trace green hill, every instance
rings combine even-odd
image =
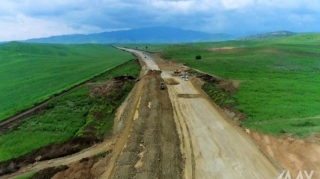
[[[291,36],[296,35],[296,33],[288,31],[277,31],[273,32],[270,32],[261,34],[257,34],[244,37],[239,38],[239,40],[261,40],[268,39],[279,38]]]
[[[203,43],[176,45],[166,47],[161,53],[164,58],[171,59],[186,64],[191,67],[225,78],[239,80],[240,84],[238,93],[232,96],[237,105],[237,109],[247,116],[246,120],[241,122],[243,126],[265,133],[276,135],[291,135],[301,137],[305,137],[320,132],[319,88],[317,84],[320,84],[320,51],[319,47],[320,43],[320,34],[298,34],[298,35],[276,39],[243,41],[232,41],[216,43]],[[195,60],[195,55],[201,55],[202,60]]]
[[[135,29],[106,32],[91,34],[83,35],[85,34],[78,34],[57,36],[35,39],[30,39],[25,42],[40,43],[48,43],[71,44],[81,44],[85,43],[102,44],[111,44],[118,43],[122,44],[135,43],[169,43],[192,42],[211,42],[224,41],[234,39],[231,35],[225,34],[212,34],[198,31],[186,30],[178,28],[166,27],[159,26],[161,27],[152,27]]]
[[[48,98],[54,94],[69,88],[98,74],[108,70],[133,58],[130,54],[121,51],[111,47],[102,45],[60,45],[38,44],[31,44],[15,42],[0,45],[0,99],[1,103],[0,110],[0,121],[25,109]]]
[[[304,34],[299,34],[292,36],[284,38],[274,39],[273,38],[273,43],[290,44],[297,44],[314,45],[319,45],[320,43],[320,33],[302,33]]]

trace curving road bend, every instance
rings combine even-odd
[[[162,68],[162,78],[167,82],[174,81],[180,84],[175,85],[167,85],[167,87],[174,110],[174,117],[176,122],[177,128],[181,142],[181,150],[185,160],[183,175],[185,179],[267,179],[276,179],[280,175],[279,171],[265,155],[260,150],[246,133],[239,127],[228,122],[226,118],[213,103],[206,98],[202,91],[195,87],[191,81],[185,81],[179,77],[172,75],[172,71]],[[152,56],[136,50],[128,49],[124,49],[138,56],[145,61],[148,69],[159,69]]]

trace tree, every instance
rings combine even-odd
[[[195,58],[195,59],[200,60],[202,58],[201,55],[197,55]]]

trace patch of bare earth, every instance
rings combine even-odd
[[[276,137],[268,135],[261,134],[257,132],[248,130],[247,131],[249,134],[255,141],[271,158],[280,162],[286,171],[290,171],[291,175],[294,177],[298,175],[300,171],[306,171],[309,173],[313,171],[315,172],[312,178],[320,178],[320,158],[319,160],[320,152],[320,146],[300,139],[296,139],[291,137]]]
[[[31,178],[34,179],[51,179],[55,174],[68,169],[68,166],[63,165],[63,166],[56,167],[52,167],[42,170],[37,173],[36,174],[36,175]]]
[[[73,163],[69,165],[67,169],[57,173],[51,178],[54,179],[71,179],[69,178],[76,179],[92,179],[99,178],[100,175],[104,172],[104,168],[105,166],[108,162],[111,156],[110,156],[109,152],[104,152],[106,153],[98,154],[93,157],[88,158],[84,158],[79,161]]]
[[[236,47],[217,47],[215,48],[211,48],[212,51],[226,51],[234,49]]]

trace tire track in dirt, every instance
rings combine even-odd
[[[185,165],[186,168],[184,172],[184,176],[186,179],[188,178],[195,179],[195,160],[194,156],[192,140],[190,131],[188,126],[184,120],[185,116],[186,115],[181,112],[182,110],[180,109],[186,108],[181,105],[183,104],[176,103],[176,100],[172,100],[174,112],[175,114],[175,118],[177,122],[177,128],[180,127],[180,131],[181,141],[183,141],[180,147],[182,151],[185,151],[184,155]],[[173,98],[177,95],[170,92],[173,90],[169,90],[170,98],[171,99],[175,99]],[[181,118],[177,118],[177,116],[182,116]],[[172,87],[167,87],[170,88]]]

